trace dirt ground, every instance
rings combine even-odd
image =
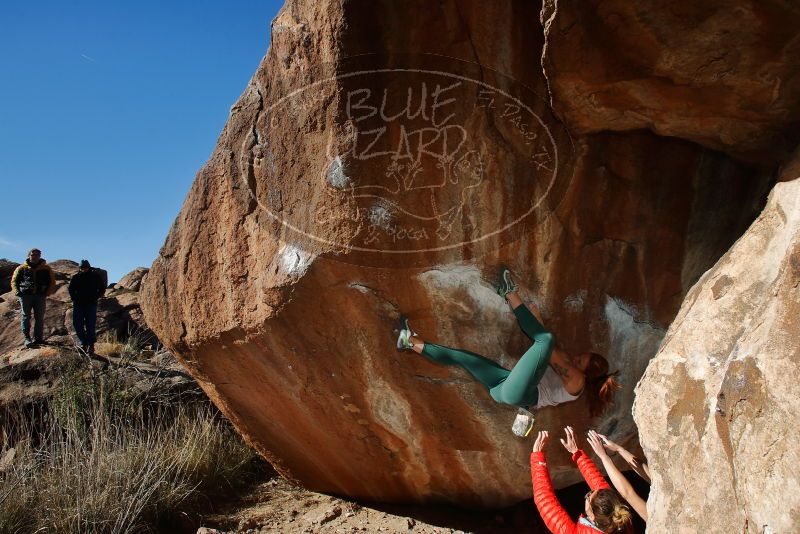
[[[547,530],[535,530],[531,516],[537,513],[529,507],[533,503],[498,512],[470,511],[447,506],[432,506],[361,504],[328,495],[308,491],[292,485],[278,476],[256,486],[248,495],[237,502],[232,502],[221,513],[205,517],[204,525],[220,532],[285,533],[346,533],[369,532],[436,534],[468,532],[484,533],[533,532],[547,532]]]
[[[495,511],[470,510],[444,505],[396,505],[357,503],[332,496],[312,492],[292,485],[282,478],[276,476],[258,485],[243,497],[227,504],[219,513],[205,516],[200,533],[228,532],[268,534],[289,533],[327,533],[336,534],[367,532],[430,534],[449,534],[472,533],[477,534],[548,533],[531,499],[508,508]],[[582,483],[558,492],[560,500],[573,518],[577,518],[582,509],[584,495],[587,489]],[[645,532],[641,522],[636,525],[636,532]],[[646,492],[637,482],[637,491]]]

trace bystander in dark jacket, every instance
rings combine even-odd
[[[105,293],[105,284],[99,273],[93,269],[88,261],[84,259],[80,264],[79,272],[72,277],[69,284],[69,293],[73,303],[73,326],[80,343],[80,348],[93,354],[96,340],[96,326],[97,304],[99,299]]]

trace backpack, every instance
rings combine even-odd
[[[99,278],[101,282],[103,289],[106,289],[108,286],[108,274],[106,270],[95,267],[90,268],[94,274],[95,273]]]

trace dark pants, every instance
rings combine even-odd
[[[36,341],[41,341],[44,337],[43,333],[44,329],[44,318],[46,306],[46,295],[34,295],[24,294],[19,297],[21,309],[21,326],[22,332],[26,340],[30,339],[30,332],[31,320],[33,317],[34,323],[34,337]]]
[[[96,340],[95,330],[96,324],[97,304],[87,305],[80,305],[74,304],[73,309],[73,326],[81,345],[84,346],[94,344]]]

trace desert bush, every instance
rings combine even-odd
[[[235,488],[253,474],[254,454],[212,405],[199,401],[176,402],[173,397],[162,395],[161,385],[144,389],[125,387],[121,372],[93,375],[78,367],[66,372],[56,393],[36,409],[14,405],[6,406],[0,419],[3,425],[1,453],[14,448],[14,459],[0,471],[0,533],[45,532],[66,533],[109,532],[154,532],[180,515],[202,506],[210,496]]]
[[[95,345],[95,350],[99,353],[108,356],[113,356],[128,360],[135,360],[142,352],[147,347],[157,344],[157,341],[151,333],[134,324],[128,324],[128,331],[121,336],[117,331],[113,330],[107,331],[100,335],[98,341]]]

